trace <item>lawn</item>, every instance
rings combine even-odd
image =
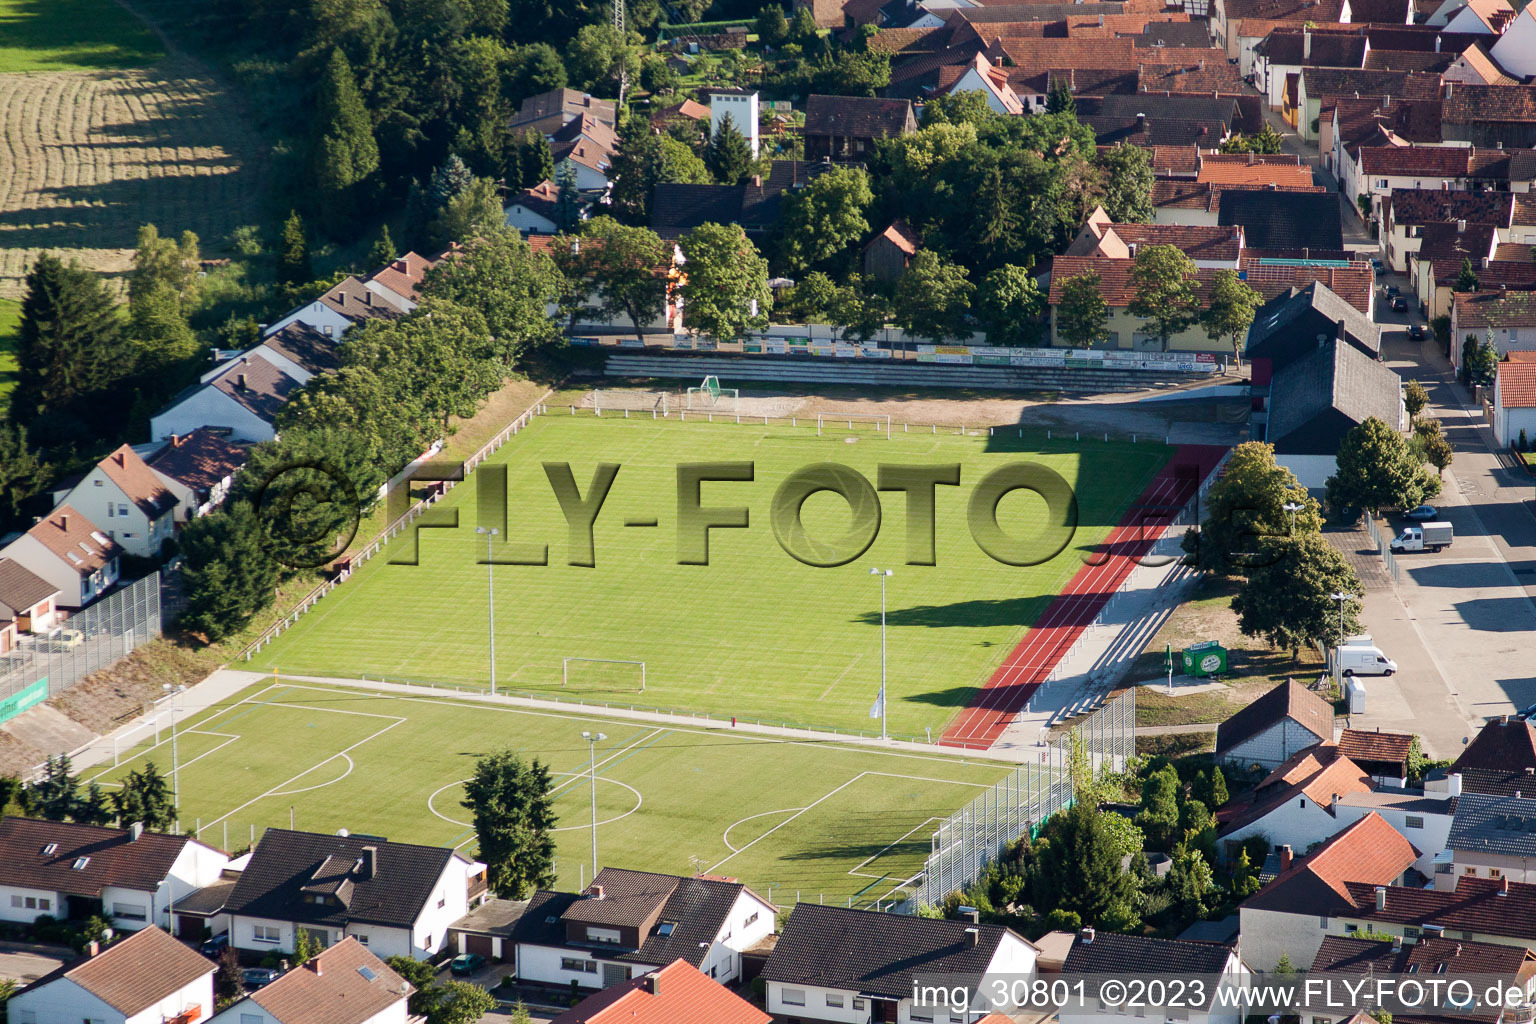
[[[889,729],[899,736],[937,732],[970,697],[1168,457],[1163,445],[1117,443],[1049,446],[1015,438],[919,433],[878,436],[867,423],[818,437],[814,424],[791,427],[560,415],[540,417],[491,460],[508,468],[510,540],[549,546],[548,566],[500,565],[495,568],[497,685],[498,689],[843,729],[879,729],[868,715],[881,679],[880,587],[869,577],[870,567],[895,568],[888,584]],[[458,516],[458,529],[422,529],[418,565],[388,564],[411,553],[409,534],[368,563],[248,664],[289,673],[486,685],[488,680],[486,540],[476,535],[478,480],[454,488],[438,509]],[[906,499],[899,492],[885,495],[878,537],[862,556],[838,568],[814,568],[789,557],[776,541],[768,516],[774,490],[792,471],[831,459],[875,480],[879,463],[961,464],[961,486],[937,488],[936,566],[908,565]],[[1080,513],[1076,536],[1059,555],[1035,567],[1014,567],[994,561],[977,547],[966,526],[967,500],[979,480],[994,467],[1021,461],[1045,463],[1075,487]],[[675,466],[681,462],[753,460],[755,480],[703,484],[704,506],[747,506],[750,527],[709,531],[709,565],[677,565]],[[568,566],[567,528],[540,463],[567,461],[584,495],[598,461],[622,465],[594,528],[595,567]],[[803,505],[806,528],[812,538],[840,537],[852,522],[846,503],[831,494],[816,494]],[[999,523],[1014,537],[1040,536],[1045,504],[1022,490],[1000,500]],[[636,666],[572,662],[569,688],[561,689],[564,658],[645,662],[645,693]]]
[[[560,885],[573,888],[590,877],[590,760],[582,730],[600,730],[608,736],[596,746],[599,863],[687,875],[702,870],[739,877],[783,904],[803,898],[863,902],[886,898],[921,869],[935,824],[1008,774],[1009,765],[926,754],[802,742],[396,695],[268,678],[178,726],[182,827],[213,844],[238,851],[269,826],[329,832],[342,828],[395,840],[460,847],[473,857],[476,848],[460,786],[481,754],[509,745],[546,763],[555,775]],[[93,776],[105,785],[150,760],[169,772],[172,754],[168,727]]]
[[[0,73],[23,72],[90,71],[144,66],[164,57],[164,51],[155,35],[143,22],[112,0],[0,0]]]
[[[15,349],[20,319],[21,304],[15,300],[0,299],[0,413],[4,412],[9,403],[9,397],[17,382],[17,367]]]

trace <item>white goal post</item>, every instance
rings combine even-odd
[[[640,681],[639,692],[645,692],[646,686],[646,663],[642,660],[607,659],[582,657],[562,657],[562,688],[567,687],[569,682],[569,667],[571,662],[576,662],[638,666],[640,670]]]
[[[817,435],[822,436],[825,430],[836,431],[840,429],[851,431],[857,429],[854,424],[867,424],[872,425],[876,433],[881,433],[889,440],[892,435],[892,422],[890,414],[827,414],[817,415]]]
[[[626,389],[593,389],[592,394],[592,404],[596,415],[601,416],[606,411],[610,412],[621,411],[656,412],[666,417],[668,410],[668,396],[666,391],[638,391]]]
[[[686,394],[686,409],[690,411],[697,409],[713,411],[718,409],[733,414],[737,411],[739,402],[739,388],[721,388],[717,375],[707,375],[699,386],[688,387]],[[729,404],[722,409],[722,400],[729,397]]]

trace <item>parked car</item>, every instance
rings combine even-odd
[[[1372,645],[1339,646],[1337,653],[1342,673],[1346,677],[1357,675],[1379,675],[1390,676],[1394,674],[1398,667],[1396,662],[1389,658],[1377,647]]]
[[[41,636],[40,643],[53,650],[65,650],[77,647],[84,643],[85,637],[81,631],[62,627],[56,627]]]
[[[243,968],[241,973],[244,987],[248,991],[253,991],[272,983],[280,976],[280,972],[274,969],[261,967]]]
[[[1403,518],[1411,521],[1420,522],[1436,519],[1438,515],[1437,509],[1430,505],[1424,504],[1418,506],[1403,513]]]
[[[1389,549],[1394,553],[1425,551],[1437,552],[1453,544],[1454,534],[1453,523],[1429,521],[1422,524],[1405,527],[1400,535],[1390,542]]]
[[[1395,285],[1386,285],[1385,294],[1389,299],[1397,296],[1400,292],[1399,286]]]
[[[486,962],[484,957],[478,954],[470,953],[464,953],[454,958],[450,964],[450,971],[456,975],[470,975],[482,968]]]
[[[1408,306],[1406,298],[1400,295],[1393,298],[1391,302],[1391,309],[1395,312],[1407,312]]]
[[[1413,341],[1420,342],[1426,339],[1427,335],[1425,327],[1421,324],[1414,324],[1409,327],[1408,335],[1409,339]]]
[[[1371,261],[1374,273],[1378,276],[1383,275],[1386,271],[1386,266],[1380,258],[1372,258]]]
[[[217,960],[229,946],[230,940],[229,935],[225,933],[205,940],[200,947],[200,952],[206,957]]]

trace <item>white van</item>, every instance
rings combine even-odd
[[[1396,662],[1386,657],[1378,647],[1366,644],[1345,645],[1337,649],[1337,654],[1342,675],[1347,677],[1357,675],[1375,675],[1392,676],[1398,667]]]

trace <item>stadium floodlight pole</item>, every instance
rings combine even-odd
[[[167,697],[161,699],[170,701],[171,715],[172,768],[171,772],[173,820],[179,824],[179,762],[177,736],[177,697],[186,689],[185,685],[178,685],[173,688],[171,684],[163,684],[163,688],[167,693]]]
[[[596,787],[596,771],[597,763],[595,753],[596,743],[607,738],[605,734],[600,732],[582,731],[581,736],[589,742],[591,775],[591,853],[594,881],[598,871],[597,848]]]
[[[495,696],[496,690],[495,634],[494,619],[494,568],[492,546],[493,538],[499,535],[499,528],[476,527],[476,533],[486,535],[487,541],[489,632],[490,693]]]
[[[893,570],[882,570],[878,568],[871,568],[870,575],[879,577],[881,589],[881,683],[879,699],[882,727],[881,740],[887,740],[887,710],[886,706],[887,692],[886,591],[886,582],[893,574]]]
[[[1294,537],[1294,530],[1296,513],[1304,508],[1303,504],[1295,502],[1287,502],[1281,507],[1290,514],[1290,536]]]

